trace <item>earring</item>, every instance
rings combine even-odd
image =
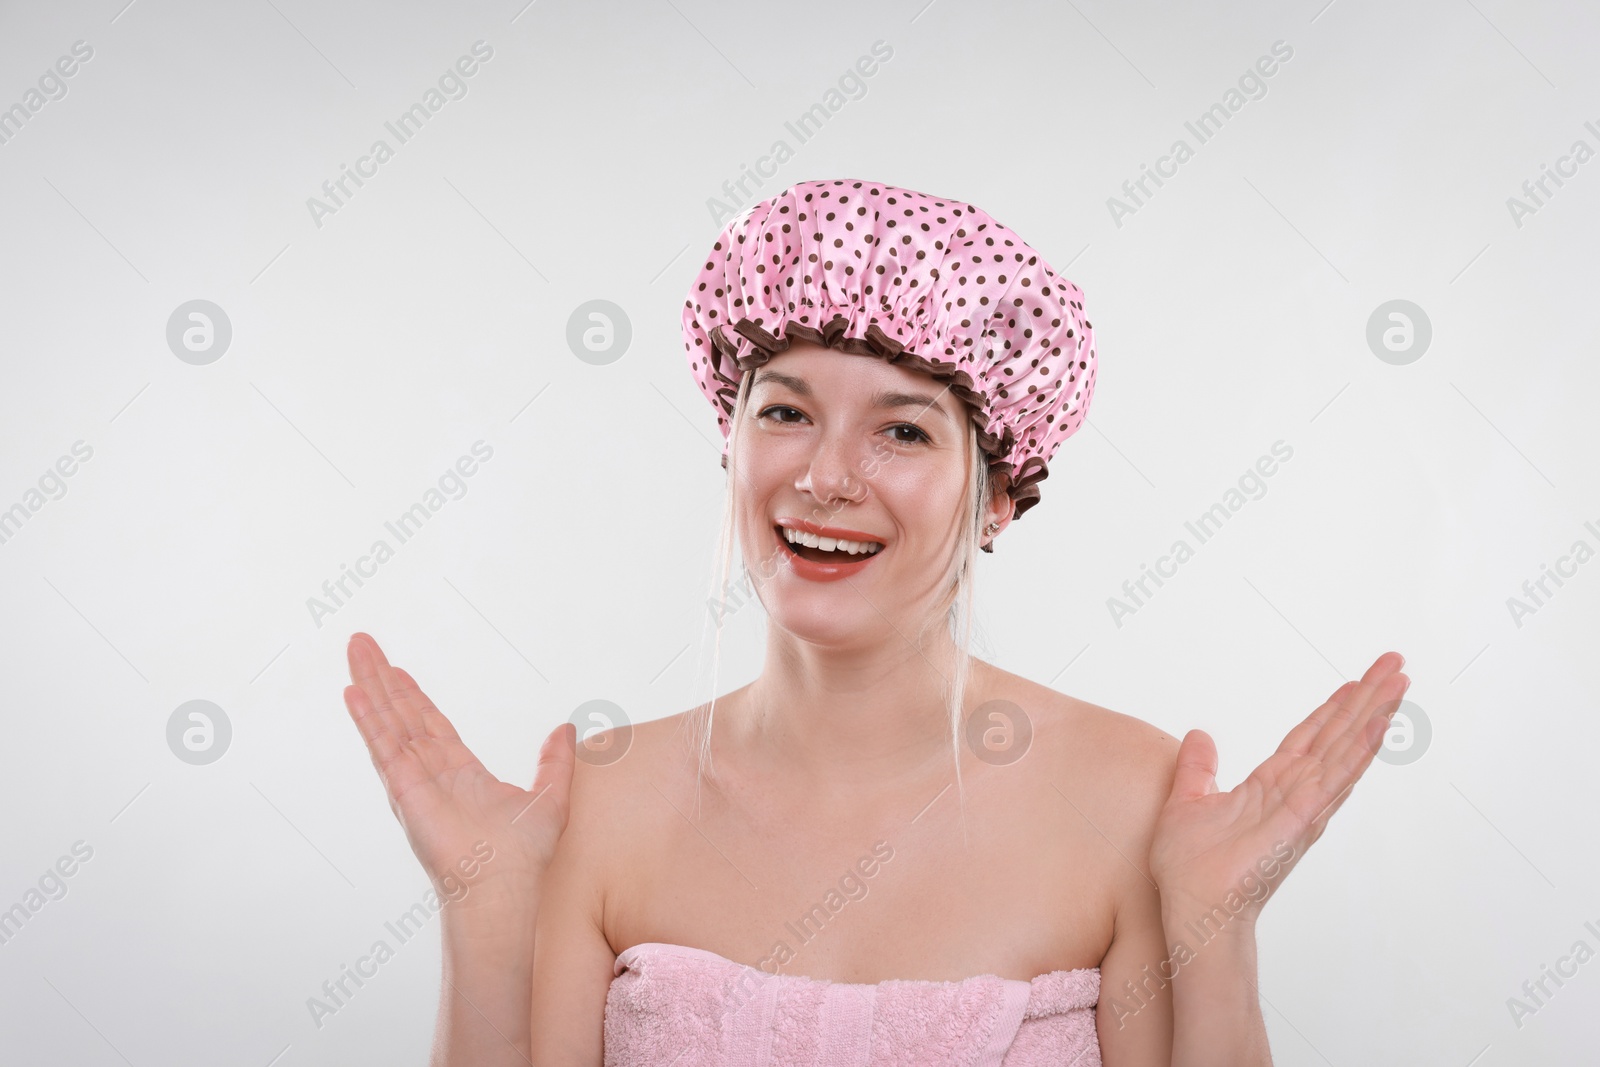
[[[984,532],[988,535],[992,536],[999,530],[999,524],[995,522],[991,522],[984,528]]]

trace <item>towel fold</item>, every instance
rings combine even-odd
[[[773,975],[701,949],[650,941],[619,953],[604,1010],[604,1067],[916,1067],[1102,1067],[1094,1016],[1101,982],[1098,968],[1055,971],[1026,981],[982,975],[955,982],[893,980],[875,984],[838,983],[798,976]]]

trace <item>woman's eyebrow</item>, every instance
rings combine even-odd
[[[761,370],[752,383],[752,390],[756,387],[767,383],[782,385],[790,389],[797,394],[808,398],[813,395],[809,385],[804,379],[770,370]]]
[[[895,391],[881,391],[871,396],[870,405],[876,408],[898,408],[912,406],[932,411],[948,421],[949,413],[938,405],[938,397],[920,393],[910,393]],[[759,371],[752,384],[752,388],[768,383],[785,386],[800,396],[810,398],[813,394],[809,384],[802,378],[768,370]]]
[[[932,411],[948,421],[950,417],[948,412],[938,405],[938,398],[924,394],[888,391],[875,394],[871,399],[871,406],[879,408],[897,408],[913,406]]]

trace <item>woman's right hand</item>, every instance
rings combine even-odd
[[[575,727],[561,723],[543,742],[531,791],[500,781],[468,750],[453,727],[404,670],[391,665],[370,635],[355,633],[347,649],[353,685],[344,688],[345,703],[366,744],[394,812],[441,898],[477,910],[524,915],[523,909],[536,909],[542,880],[567,821],[575,754]]]

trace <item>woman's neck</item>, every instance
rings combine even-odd
[[[771,637],[762,674],[742,690],[718,734],[741,765],[753,773],[777,774],[823,789],[883,784],[923,776],[934,764],[949,768],[952,754],[946,679],[954,679],[957,651],[948,637],[920,650],[902,642],[871,651],[826,649],[800,642],[780,632]],[[972,697],[987,691],[992,667],[977,658],[971,659],[964,708],[973,705]]]

